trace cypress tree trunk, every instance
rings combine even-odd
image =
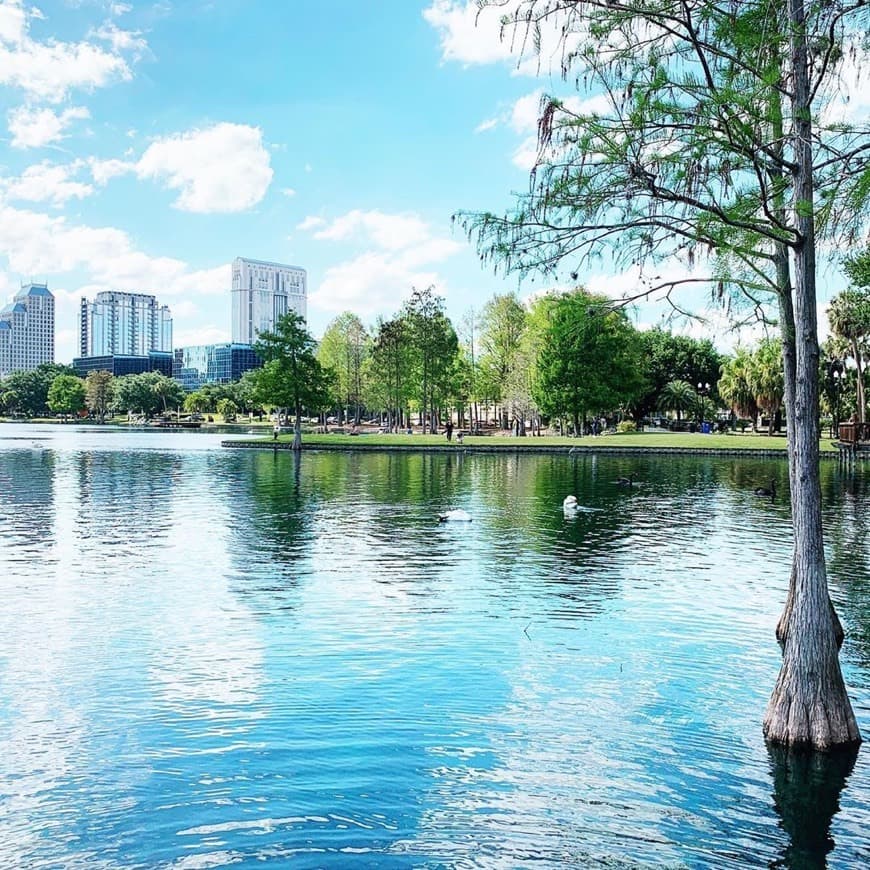
[[[301,451],[302,447],[302,440],[301,419],[302,411],[301,406],[297,400],[295,409],[294,438],[292,445],[292,451]]]
[[[795,217],[800,237],[795,249],[795,373],[794,392],[789,413],[789,442],[794,534],[793,594],[784,638],[782,666],[764,718],[764,734],[771,742],[795,746],[807,746],[822,750],[860,742],[860,735],[842,676],[828,590],[822,534],[818,431],[818,348],[816,302],[810,95],[803,0],[788,0],[791,30],[794,143],[794,179]]]

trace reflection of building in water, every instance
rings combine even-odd
[[[176,481],[180,473],[181,459],[177,456],[159,451],[114,452],[84,452],[77,459],[76,509],[78,514],[75,532],[85,537],[150,547],[160,546],[172,524],[171,511]]]
[[[238,381],[245,372],[260,367],[261,363],[250,344],[230,344],[222,344],[193,346],[175,349],[172,376],[182,384],[186,390],[192,391],[211,383],[225,384]]]
[[[55,303],[53,295],[44,283],[23,285],[12,301],[0,311],[0,377],[5,377],[13,372],[33,370],[42,364],[54,362]]]
[[[35,445],[26,449],[0,451],[0,491],[4,495],[0,501],[0,535],[2,539],[0,566],[3,566],[3,556],[23,558],[19,546],[33,545],[44,548],[52,543],[55,529],[55,453]],[[6,573],[0,567],[0,574]]]

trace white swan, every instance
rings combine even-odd
[[[576,496],[572,495],[568,495],[563,501],[563,509],[566,513],[570,512],[574,512],[578,510],[579,506]]]
[[[563,512],[566,517],[575,517],[579,513],[590,513],[599,511],[599,508],[593,508],[584,506],[578,503],[576,496],[570,495],[563,500]]]
[[[472,521],[472,517],[469,513],[462,509],[451,509],[438,515],[439,522],[446,522],[450,521],[457,522],[468,522]]]

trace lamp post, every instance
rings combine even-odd
[[[704,431],[704,412],[705,408],[703,403],[701,400],[705,398],[709,395],[710,387],[711,386],[709,382],[697,382],[697,392],[699,399],[698,407],[699,425],[702,432]]]

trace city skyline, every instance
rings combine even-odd
[[[308,273],[308,325],[316,338],[340,311],[353,310],[368,324],[398,311],[413,287],[436,286],[456,324],[470,306],[480,308],[493,293],[517,290],[523,298],[549,286],[568,286],[576,263],[549,280],[495,276],[450,218],[460,209],[505,211],[529,182],[540,99],[544,93],[580,98],[546,56],[542,67],[521,57],[499,31],[499,9],[478,13],[474,0],[389,0],[371,5],[339,0],[327,15],[315,4],[267,4],[176,0],[172,4],[1,0],[0,44],[8,73],[0,79],[0,119],[7,125],[0,190],[0,295],[4,300],[30,279],[51,285],[57,303],[57,360],[75,357],[79,298],[117,287],[157,295],[171,307],[177,324],[176,346],[231,341],[231,258],[241,253],[271,261],[302,264]],[[639,285],[639,275],[615,270],[607,259],[577,269],[586,287],[615,297]],[[870,90],[857,86],[861,57],[843,62],[843,92],[833,109],[852,119],[868,117]],[[820,307],[846,284],[834,263],[821,268]],[[631,310],[638,326],[658,324],[667,307],[651,304]],[[722,319],[713,313],[712,322],[685,328],[726,342]],[[667,274],[684,274],[687,266],[674,262]],[[704,310],[703,292],[687,302]]]

